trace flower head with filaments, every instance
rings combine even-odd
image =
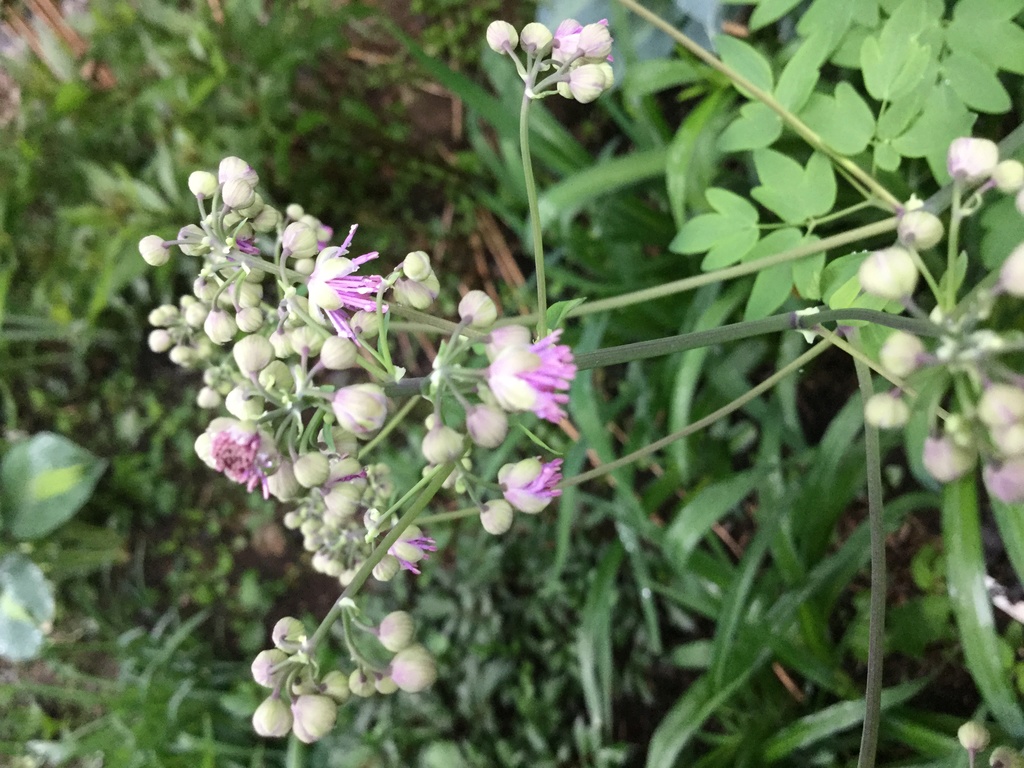
[[[423,535],[421,530],[416,526],[410,526],[395,543],[389,548],[388,553],[397,559],[402,569],[407,570],[417,575],[421,572],[417,565],[418,561],[428,559],[428,553],[437,551],[435,539]]]
[[[269,498],[268,476],[266,471],[270,463],[270,457],[263,447],[263,439],[259,432],[247,430],[238,426],[232,426],[213,434],[210,444],[210,457],[216,470],[221,472],[234,482],[244,484],[249,492],[260,484],[264,499]]]
[[[357,336],[350,324],[350,312],[357,311],[375,312],[377,308],[377,295],[383,284],[383,278],[378,275],[353,276],[361,265],[378,257],[378,252],[371,252],[352,259],[346,258],[343,254],[347,253],[356,229],[355,224],[341,247],[330,247],[322,250],[317,259],[317,265],[307,282],[311,307],[316,313],[323,312],[339,334],[358,342]],[[382,304],[381,311],[388,312],[387,304]]]
[[[529,458],[514,464],[505,465],[499,470],[498,478],[505,500],[519,511],[530,514],[536,514],[546,507],[552,499],[561,495],[562,491],[555,486],[562,481],[561,467],[563,459],[557,459],[543,464],[538,458]]]
[[[513,341],[494,350],[492,362],[487,370],[488,384],[496,399],[503,409],[510,411],[532,411],[539,417],[555,423],[559,422],[567,416],[561,406],[569,401],[566,393],[576,372],[571,349],[567,346],[557,344],[562,330],[556,330],[533,345]]]

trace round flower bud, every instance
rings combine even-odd
[[[309,452],[300,456],[294,463],[294,471],[297,481],[306,488],[318,487],[327,481],[329,472],[329,463],[327,457],[320,453]]]
[[[293,329],[289,333],[289,341],[295,353],[309,357],[318,355],[325,339],[315,328],[303,325]]]
[[[319,249],[315,231],[302,222],[293,222],[286,227],[282,236],[282,248],[285,255],[296,259],[309,258],[315,255]]]
[[[331,731],[335,724],[337,712],[337,705],[331,697],[320,695],[300,695],[292,702],[291,709],[294,720],[292,731],[300,741],[309,744],[317,741]]]
[[[238,328],[245,333],[254,333],[258,331],[263,327],[264,317],[262,310],[257,307],[246,307],[236,312],[235,321]]]
[[[280,360],[272,360],[265,368],[261,370],[258,376],[258,383],[266,389],[286,391],[294,385],[294,380],[287,365]]]
[[[256,193],[252,202],[247,206],[237,208],[236,211],[239,215],[245,218],[252,219],[256,217],[262,210],[265,205],[263,199],[259,193]]]
[[[285,359],[291,356],[293,352],[287,333],[280,329],[275,329],[268,338],[274,350],[275,357],[281,359]]]
[[[293,715],[288,705],[277,696],[271,696],[264,700],[257,708],[253,715],[252,721],[255,732],[259,735],[265,737],[283,737],[291,730],[293,723]]]
[[[352,694],[362,698],[366,698],[372,696],[375,691],[374,684],[361,669],[356,669],[350,675],[348,681],[349,688]]]
[[[957,734],[958,739],[964,749],[976,753],[982,751],[988,746],[990,739],[990,733],[984,725],[975,721],[968,721],[959,727]]]
[[[932,213],[922,209],[917,209],[906,213],[901,217],[897,228],[898,238],[902,245],[919,251],[931,248],[940,242],[944,233],[944,228],[940,219]]]
[[[272,688],[282,679],[284,672],[283,663],[289,658],[287,654],[278,649],[263,650],[256,656],[251,666],[252,678],[260,685],[267,688]]]
[[[1022,768],[1024,765],[1024,759],[1019,752],[1005,746],[999,746],[994,749],[991,754],[989,760],[989,764],[991,768]]]
[[[1024,389],[1005,384],[992,384],[985,389],[979,401],[977,410],[979,419],[989,427],[1005,427],[1015,422],[1024,420]]]
[[[286,206],[285,213],[288,218],[295,221],[302,219],[305,214],[304,210],[301,205],[293,203]]]
[[[156,353],[163,353],[170,349],[173,345],[173,340],[169,332],[161,328],[158,328],[150,333],[148,337],[148,344],[151,350]]]
[[[953,140],[949,148],[947,159],[947,167],[950,175],[955,179],[968,183],[979,181],[988,177],[994,170],[999,160],[998,155],[998,146],[990,140],[967,137],[961,137]]]
[[[199,407],[205,409],[210,410],[218,408],[223,401],[222,397],[217,391],[210,387],[205,386],[200,389],[197,395],[196,402]]]
[[[358,357],[358,348],[352,340],[344,337],[336,336],[324,340],[319,357],[320,363],[329,370],[344,370],[354,366]]]
[[[210,309],[206,304],[196,302],[184,307],[183,318],[188,326],[192,328],[198,328],[203,326],[208,316]]]
[[[457,460],[463,454],[463,437],[453,429],[443,425],[429,429],[422,442],[421,450],[428,463],[438,465]]]
[[[960,446],[948,435],[929,437],[925,439],[923,454],[923,462],[926,470],[940,483],[948,483],[961,477],[973,468],[975,461],[974,453]]]
[[[280,211],[268,205],[264,205],[256,216],[249,222],[255,232],[266,233],[275,230],[282,220]]]
[[[926,354],[925,346],[918,337],[906,332],[897,330],[888,337],[881,347],[879,356],[883,367],[889,372],[898,377],[906,377],[920,366],[922,360]]]
[[[350,320],[350,325],[358,337],[362,339],[372,339],[379,335],[380,327],[380,319],[375,311],[361,311],[354,312]]]
[[[377,692],[383,695],[390,695],[394,693],[398,690],[398,686],[391,677],[385,675],[376,679],[374,684]]]
[[[225,183],[222,190],[222,199],[225,205],[233,209],[238,209],[245,208],[253,203],[255,199],[255,191],[252,185],[240,178],[237,178]]]
[[[1013,504],[1024,501],[1024,458],[1015,458],[1004,462],[985,465],[983,472],[983,479],[990,494],[1004,503]]]
[[[296,260],[292,266],[292,269],[302,275],[307,276],[311,275],[314,271],[316,267],[316,261],[312,258],[302,258]]]
[[[379,563],[373,568],[372,573],[374,577],[379,581],[386,582],[391,580],[397,574],[400,569],[400,564],[397,558],[391,555],[385,555]]]
[[[194,280],[193,285],[193,295],[199,300],[206,303],[212,302],[218,291],[218,285],[213,281],[201,275]]]
[[[1024,164],[1017,160],[1007,159],[998,163],[992,173],[991,178],[998,190],[1006,194],[1016,194],[1024,185]]]
[[[296,498],[301,493],[302,489],[295,478],[291,462],[282,461],[275,472],[267,478],[267,485],[269,493],[280,501],[288,501]]]
[[[422,282],[426,280],[434,274],[430,262],[429,256],[423,251],[415,251],[407,254],[402,264],[402,269],[405,276],[411,280],[417,282]]]
[[[405,692],[414,693],[421,691],[430,686],[436,679],[437,674],[434,659],[422,645],[415,644],[404,649],[395,656],[390,666],[390,675],[398,687]]]
[[[429,308],[438,293],[438,287],[437,278],[433,275],[426,281],[420,282],[404,279],[397,280],[392,288],[394,300],[399,304],[422,310]]]
[[[581,103],[591,103],[613,84],[613,76],[611,68],[606,62],[601,64],[583,64],[570,71],[567,86],[570,97]],[[564,96],[565,92],[560,89],[560,93]]]
[[[1000,272],[999,285],[1005,292],[1015,297],[1024,297],[1024,242],[1015,248],[1003,263]]]
[[[504,54],[514,50],[517,46],[518,42],[518,35],[514,27],[506,21],[491,21],[486,31],[486,39],[489,47],[497,53]]]
[[[176,240],[180,241],[178,247],[185,255],[192,256],[200,256],[210,252],[209,239],[205,232],[198,226],[194,224],[189,224],[179,230]]]
[[[321,681],[321,688],[324,695],[328,696],[338,703],[344,703],[350,697],[351,691],[349,685],[349,677],[339,670],[334,670],[325,674]]]
[[[292,617],[283,617],[276,622],[271,633],[271,638],[276,648],[289,654],[299,650],[306,639],[306,630],[301,621]]]
[[[205,171],[196,171],[191,173],[188,179],[188,188],[193,195],[200,199],[212,197],[216,192],[218,185],[217,177],[213,174]]]
[[[259,307],[262,299],[263,291],[262,285],[248,281],[244,281],[243,283],[232,285],[223,297],[228,306],[236,305],[240,308],[248,308]]]
[[[510,529],[513,519],[513,510],[510,504],[502,499],[486,502],[481,508],[481,524],[486,532],[493,535],[501,535]]]
[[[332,408],[339,426],[360,437],[366,437],[382,427],[387,415],[387,400],[382,388],[378,385],[366,383],[344,387],[338,390],[333,397]]]
[[[354,515],[357,510],[363,494],[363,490],[352,483],[337,483],[324,496],[324,502],[331,517],[340,522]]]
[[[251,394],[245,389],[239,386],[232,389],[225,398],[224,404],[225,408],[231,415],[240,420],[249,420],[258,418],[264,413],[264,402],[263,398]]]
[[[992,428],[990,435],[993,442],[998,451],[1004,458],[1024,456],[1024,422],[1017,422],[1006,426]]]
[[[524,26],[521,32],[520,41],[523,50],[536,56],[538,55],[542,56],[550,50],[552,44],[553,38],[552,32],[543,24],[536,22],[532,22]]]
[[[495,448],[503,443],[508,431],[508,419],[503,411],[493,406],[484,405],[470,407],[466,419],[466,428],[473,442],[484,448]]]
[[[258,176],[252,167],[246,162],[240,158],[234,156],[230,156],[225,158],[220,162],[218,170],[218,180],[222,184],[234,179],[240,179],[248,183],[250,186],[255,187],[258,183]]]
[[[235,344],[232,350],[233,357],[240,371],[246,376],[260,372],[270,363],[274,355],[274,351],[272,345],[265,337],[253,334],[244,337]]]
[[[612,47],[612,40],[606,21],[584,25],[578,38],[578,52],[583,54],[584,58],[604,60],[610,55]]]
[[[412,616],[404,611],[395,611],[388,614],[381,622],[377,631],[378,641],[389,651],[396,653],[404,649],[410,645],[414,637],[415,628]]]
[[[879,429],[891,429],[901,427],[908,422],[910,415],[910,410],[906,403],[897,395],[890,393],[878,393],[869,398],[865,405],[865,422]]]
[[[147,317],[148,323],[155,327],[165,327],[174,324],[177,320],[180,314],[177,306],[166,304],[157,307],[150,311]]]
[[[225,311],[219,309],[215,309],[209,312],[203,324],[203,327],[206,334],[213,342],[219,345],[225,344],[233,339],[237,331],[237,327],[232,317]]]
[[[151,266],[158,267],[166,264],[169,259],[169,249],[162,238],[156,235],[148,235],[140,240],[138,247],[140,254],[145,262]]]
[[[189,368],[195,364],[198,359],[198,355],[195,349],[186,345],[176,345],[169,351],[168,356],[171,362],[183,368]]]
[[[860,266],[858,276],[862,289],[868,294],[891,300],[898,300],[910,296],[916,287],[919,274],[911,254],[902,246],[894,246],[871,253]]]
[[[1022,188],[1017,194],[1015,198],[1015,207],[1018,212],[1022,215],[1024,215],[1024,188]]]
[[[469,292],[463,297],[458,306],[458,313],[460,318],[474,328],[489,328],[497,318],[497,309],[495,303],[484,291],[474,290]]]

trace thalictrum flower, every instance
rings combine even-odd
[[[571,349],[567,346],[557,344],[562,330],[556,330],[535,344],[527,345],[513,338],[509,344],[494,350],[493,361],[487,370],[488,384],[500,406],[508,411],[532,411],[539,417],[555,423],[560,422],[566,415],[561,405],[569,401],[566,393],[576,372]]]
[[[514,464],[505,465],[499,470],[498,477],[506,501],[519,511],[530,514],[536,514],[546,507],[553,498],[561,495],[561,490],[555,487],[562,479],[561,469],[562,459],[557,459],[544,464],[537,458],[530,458]]]
[[[325,248],[319,254],[316,267],[307,282],[311,309],[325,313],[339,334],[358,342],[357,336],[350,324],[351,312],[357,311],[376,312],[377,306],[376,298],[384,280],[379,275],[353,276],[359,267],[366,262],[377,258],[378,252],[367,253],[351,260],[344,256],[356,230],[354,225],[342,246]],[[381,310],[387,313],[388,307],[384,303]]]
[[[264,498],[269,498],[269,491],[267,470],[271,463],[271,456],[264,442],[264,438],[258,431],[236,424],[216,432],[212,435],[210,443],[210,457],[215,469],[223,473],[232,481],[245,485],[250,492],[260,484]]]

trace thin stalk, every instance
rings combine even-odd
[[[729,79],[738,89],[746,91],[755,99],[764,104],[779,116],[781,120],[810,145],[828,156],[835,165],[869,190],[893,212],[901,210],[902,204],[879,182],[855,163],[827,145],[822,138],[776,100],[774,96],[758,87],[654,13],[645,8],[634,0],[618,0],[621,4],[666,33],[694,56]]]
[[[448,512],[434,514],[419,518],[420,525],[447,522],[473,516],[480,515],[480,507],[474,506]]]
[[[870,575],[869,628],[867,674],[865,696],[865,716],[857,768],[873,768],[875,764],[880,722],[881,704],[886,588],[885,535],[883,515],[883,494],[881,472],[881,460],[878,429],[865,422],[865,439],[871,560]],[[853,358],[862,399],[865,403],[873,394],[870,371],[858,358]]]
[[[374,438],[364,445],[357,455],[358,460],[362,460],[383,440],[400,424],[421,398],[417,395],[408,400]]]
[[[796,371],[831,347],[831,343],[824,340],[782,368],[767,379],[739,397],[705,417],[641,449],[587,472],[566,479],[557,487],[564,488],[574,486],[605,475],[629,464],[653,454],[677,440],[681,439],[710,425],[716,421],[737,410],[769,389],[791,373]]]
[[[454,468],[454,463],[448,463],[436,468],[429,476],[429,483],[417,499],[378,545],[374,549],[314,632],[302,647],[304,651],[311,656],[355,595],[370,576],[374,567],[379,563],[402,534],[413,522],[434,497]]]
[[[953,183],[948,237],[947,242],[946,296],[944,303],[941,295],[937,297],[944,312],[951,312],[956,305],[956,292],[955,277],[956,259],[959,248],[959,232],[962,216],[961,206],[962,184],[959,180],[954,179]]]
[[[529,144],[529,109],[532,99],[524,94],[520,115],[520,143],[525,183],[530,215],[530,223],[535,261],[535,277],[537,289],[537,337],[542,338],[547,335],[546,318],[547,307],[546,278],[542,237],[540,225],[538,198],[532,165]]]

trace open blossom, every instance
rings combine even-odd
[[[562,331],[556,330],[533,345],[525,344],[518,335],[510,337],[508,344],[492,347],[492,362],[487,371],[488,385],[502,408],[508,411],[532,411],[539,417],[555,423],[560,422],[566,415],[561,406],[568,401],[567,391],[577,371],[570,347],[556,344]]]
[[[256,430],[237,422],[228,427],[212,433],[209,446],[210,463],[217,471],[221,472],[234,482],[245,485],[250,492],[259,484],[265,499],[269,497],[268,475],[267,470],[272,465],[272,457],[262,435]]]
[[[397,559],[402,569],[410,571],[415,574],[420,574],[417,563],[428,558],[428,552],[433,552],[437,549],[435,540],[429,537],[424,536],[419,528],[413,525],[406,529],[398,540],[389,548],[388,553]]]
[[[339,334],[358,342],[357,336],[350,324],[351,313],[357,311],[376,312],[377,305],[376,297],[384,281],[379,275],[353,276],[361,265],[378,257],[378,252],[371,252],[350,260],[344,256],[356,230],[354,225],[342,246],[323,249],[317,259],[317,265],[308,280],[309,299],[314,311],[323,311]],[[381,311],[387,312],[388,306],[384,304]]]
[[[557,459],[544,464],[537,458],[529,458],[514,464],[505,465],[499,470],[498,477],[506,501],[519,511],[530,514],[536,514],[546,507],[553,498],[561,495],[561,490],[555,487],[562,479],[561,469],[562,459]]]

